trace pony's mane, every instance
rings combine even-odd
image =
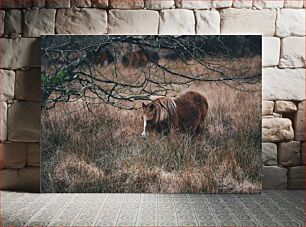
[[[159,97],[154,100],[155,105],[156,103],[157,112],[156,110],[155,122],[158,123],[166,121],[171,121],[175,119],[177,117],[176,112],[176,104],[172,98],[168,97]]]

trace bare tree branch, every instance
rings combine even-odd
[[[178,86],[188,87],[195,82],[206,82],[223,83],[235,89],[247,92],[254,92],[253,84],[260,82],[261,78],[260,67],[251,65],[247,67],[242,64],[228,65],[229,60],[236,64],[243,57],[255,56],[260,54],[259,37],[243,36],[131,36],[45,36],[42,41],[41,55],[42,69],[42,109],[50,109],[60,102],[69,102],[83,99],[89,108],[90,100],[96,99],[122,109],[136,109],[135,101],[142,100],[149,100],[151,96],[158,96],[175,95],[178,91]]]

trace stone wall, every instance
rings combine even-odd
[[[2,57],[0,63],[0,142],[0,162],[1,188],[5,189],[35,191],[39,190],[40,153],[39,149],[40,123],[40,104],[39,41],[38,37],[42,34],[226,34],[263,34],[263,40],[263,189],[300,189],[304,187],[304,158],[305,138],[304,134],[305,82],[305,3],[301,0],[165,0],[1,0],[0,13],[0,45]]]

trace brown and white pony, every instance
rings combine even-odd
[[[207,101],[205,97],[199,93],[194,91],[189,91],[182,94],[179,98],[175,99],[168,97],[160,97],[153,100],[147,104],[142,103],[144,126],[142,136],[146,136],[146,129],[153,130],[159,132],[163,132],[167,133],[172,129],[178,129],[196,134],[202,131],[203,127],[203,123],[206,115],[208,111],[208,105]]]

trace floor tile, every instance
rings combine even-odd
[[[65,225],[70,226],[154,226],[263,226],[304,226],[304,191],[281,191],[264,191],[260,194],[140,194],[117,194],[113,193],[99,194],[35,194],[1,191],[1,204],[4,226],[61,226]]]

